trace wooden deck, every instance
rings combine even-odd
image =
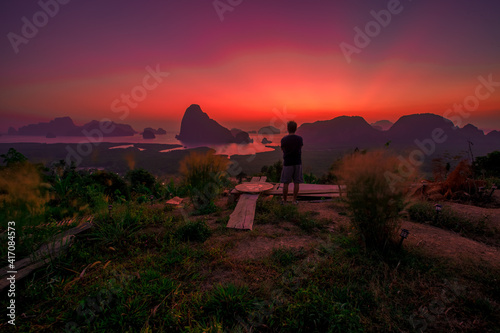
[[[338,197],[342,196],[345,192],[345,185],[335,185],[313,184],[300,184],[298,196],[301,197]],[[263,192],[263,194],[268,195],[276,195],[281,196],[283,192],[283,183],[276,183],[272,189],[267,191]],[[234,189],[230,193],[231,195],[236,196],[240,195],[242,193]],[[289,194],[293,193],[294,185],[292,182],[289,186]],[[259,177],[253,177],[251,182],[255,182],[254,179]]]
[[[259,193],[253,194],[247,193],[243,193],[235,189],[233,189],[230,193],[233,200],[239,199],[235,209],[231,215],[227,226],[228,228],[245,229],[252,230],[255,214],[256,203],[260,194],[270,196],[277,195],[281,196],[283,192],[283,183],[277,183],[272,189]],[[298,197],[313,198],[327,198],[340,197],[345,191],[345,185],[339,185],[305,184],[300,184]],[[249,184],[267,181],[266,177],[253,177],[249,183]],[[293,183],[289,185],[289,194],[293,194],[294,185]]]
[[[255,214],[256,203],[258,198],[260,194],[249,194],[245,193],[240,195],[237,205],[235,209],[231,215],[229,221],[227,225],[228,228],[245,229],[252,230]],[[253,177],[250,183],[265,182],[267,177]],[[235,192],[240,193],[239,190]]]

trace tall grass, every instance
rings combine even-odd
[[[15,221],[16,237],[16,252],[18,256],[27,255],[33,251],[54,232],[48,228],[43,229],[37,229],[35,233],[33,227],[45,222],[46,203],[49,199],[48,189],[49,185],[44,183],[38,167],[28,162],[22,162],[6,167],[0,167],[0,221],[0,233],[7,229],[7,221]],[[0,248],[3,265],[4,255],[6,259],[7,246]],[[3,233],[0,237],[4,237],[7,235]]]
[[[397,158],[382,151],[374,151],[365,153],[358,153],[345,157],[340,168],[340,173],[342,180],[346,186],[347,194],[346,201],[351,214],[351,222],[359,236],[363,239],[367,247],[383,250],[390,245],[400,225],[399,213],[405,208],[407,200],[407,190],[411,177],[402,177],[399,171],[400,163]]]
[[[13,220],[21,220],[25,217],[41,215],[44,213],[44,205],[49,201],[49,196],[45,188],[50,185],[43,183],[41,175],[37,167],[30,163],[25,162],[17,164],[15,167],[5,167],[0,169],[0,206],[3,213],[6,213],[6,218]]]
[[[228,185],[228,179],[226,171],[229,162],[225,157],[216,155],[211,151],[205,154],[201,154],[197,152],[193,152],[184,158],[180,163],[180,171],[184,185],[187,187],[194,206],[200,213],[215,211],[215,206],[214,202],[224,186]]]

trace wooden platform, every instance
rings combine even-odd
[[[239,199],[237,205],[235,209],[231,215],[229,221],[227,225],[228,228],[245,229],[252,230],[255,214],[256,202],[260,194],[261,193],[251,194],[244,193],[244,194],[239,195]],[[253,184],[261,182],[264,183],[267,179],[267,177],[252,177],[250,184]],[[239,194],[241,193],[236,190],[232,190]]]
[[[259,193],[254,194],[248,193],[243,193],[235,189],[230,192],[231,195],[230,200],[238,200],[235,210],[231,213],[227,228],[246,229],[252,230],[255,214],[256,203],[260,194],[269,196],[278,195],[282,195],[283,191],[283,183],[277,183],[272,188]],[[338,197],[345,193],[345,185],[339,185],[305,184],[300,184],[299,192],[298,196],[310,199],[317,198],[329,198]],[[253,177],[250,182],[246,183],[249,186],[240,186],[240,188],[245,188],[258,189],[260,186],[253,186],[259,183],[263,183],[266,181],[266,177]],[[293,193],[294,184],[289,184],[289,194]]]
[[[301,197],[338,197],[342,196],[345,192],[345,185],[335,185],[313,184],[300,184],[298,196]],[[263,192],[263,194],[270,195],[277,195],[281,196],[283,192],[283,183],[275,184],[273,188],[267,191]],[[235,197],[241,194],[238,190],[234,189],[229,193]],[[292,182],[289,186],[289,194],[293,194],[294,185]]]

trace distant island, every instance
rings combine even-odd
[[[341,116],[329,120],[303,124],[297,129],[297,134],[303,136],[304,144],[312,145],[316,149],[347,147],[369,148],[380,147],[387,143],[393,147],[401,149],[416,146],[420,148],[425,145],[429,145],[429,140],[436,136],[440,138],[436,143],[442,150],[449,149],[455,150],[457,149],[466,150],[470,141],[477,149],[492,150],[500,148],[500,132],[495,130],[485,135],[483,131],[471,124],[458,128],[449,120],[441,116],[429,113],[402,116],[387,130],[383,131],[375,128],[359,116]]]
[[[387,145],[399,149],[404,149],[414,147],[421,148],[433,135],[437,129],[443,141],[436,146],[441,150],[447,150],[458,151],[469,150],[469,145],[475,145],[475,150],[490,151],[500,148],[500,132],[495,130],[486,134],[472,124],[468,124],[461,128],[457,127],[449,120],[439,115],[428,113],[401,116],[394,124],[386,119],[370,124],[363,118],[359,116],[341,116],[331,119],[301,124],[296,133],[304,138],[305,149],[320,150],[336,148],[347,149],[365,149]],[[237,128],[228,129],[210,117],[196,104],[192,104],[186,109],[181,122],[180,133],[175,137],[184,144],[248,144],[254,142],[249,133]],[[92,133],[99,133],[104,137],[123,137],[132,136],[138,133],[130,125],[93,120],[81,126],[77,126],[70,117],[60,117],[50,121],[23,126],[18,129],[9,128],[7,135],[36,136],[42,136],[48,138],[54,138],[62,136],[92,136]],[[267,144],[271,143],[267,136],[281,133],[279,129],[273,126],[265,126],[258,129],[260,143]],[[146,139],[154,139],[158,135],[163,135],[167,132],[161,128],[156,129],[147,126],[141,134]]]
[[[43,136],[49,138],[54,138],[60,136],[90,136],[97,131],[104,137],[109,137],[132,136],[138,133],[130,125],[124,124],[119,124],[112,122],[100,122],[96,120],[93,120],[81,126],[77,126],[70,117],[60,117],[48,122],[40,122],[40,123],[23,126],[16,130],[12,127],[9,128],[8,135],[37,136]]]
[[[259,134],[269,135],[272,134],[279,134],[281,133],[280,129],[277,128],[273,126],[267,126],[260,128],[258,131]]]
[[[206,143],[219,144],[238,143],[243,144],[253,142],[248,133],[237,129],[233,129],[233,133],[228,129],[221,125],[216,121],[210,118],[206,113],[202,111],[200,106],[196,104],[193,104],[187,108],[181,122],[180,134],[175,137],[183,143]]]

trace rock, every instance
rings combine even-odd
[[[82,126],[78,134],[72,134],[75,135],[85,135],[85,133],[100,133],[105,137],[128,136],[134,136],[137,132],[130,125],[126,124],[120,124],[112,122],[100,122],[96,120],[92,120],[92,121]],[[102,131],[102,128],[107,129]]]
[[[10,135],[18,135],[18,131],[14,128],[13,127],[9,127],[7,134]]]
[[[236,137],[237,134],[241,132],[243,132],[243,130],[235,128],[232,128],[230,131],[233,136]]]
[[[70,117],[59,117],[47,122],[42,122],[35,124],[31,124],[24,126],[20,127],[17,132],[18,135],[35,136],[46,136],[50,132],[55,135],[64,136],[73,135],[79,131],[81,128],[75,125]]]
[[[263,144],[269,144],[273,142],[267,139],[268,138],[263,138],[261,142]]]
[[[156,137],[154,132],[150,129],[148,129],[146,128],[142,134],[143,138],[146,139],[155,139]]]
[[[158,128],[158,130],[156,132],[157,135],[165,135],[168,133],[162,128]]]
[[[297,134],[303,137],[304,142],[319,147],[358,147],[361,149],[367,148],[367,146],[381,146],[384,142],[384,133],[375,129],[361,117],[357,116],[340,116],[329,120],[303,124],[297,129]]]
[[[229,129],[225,128],[202,111],[199,105],[194,104],[187,108],[181,122],[180,134],[175,137],[183,143],[233,143],[235,140]]]
[[[70,117],[60,117],[48,122],[39,122],[41,123],[27,125],[19,128],[16,134],[30,136],[46,136],[49,132],[56,136],[79,136],[94,137],[131,136],[137,133],[130,125],[123,124],[119,124],[112,122],[100,122],[96,120],[93,120],[82,126],[75,125]],[[10,132],[15,133],[14,131],[9,130]]]
[[[393,124],[393,123],[388,120],[380,120],[378,121],[370,124],[372,127],[376,129],[381,131],[385,131],[391,128]]]
[[[259,129],[258,133],[261,134],[268,134],[266,135],[273,134],[280,134],[280,130],[277,128],[273,126],[267,126]]]
[[[237,133],[235,137],[234,141],[239,144],[246,144],[254,142],[252,141],[254,140],[250,138],[248,133],[243,131]]]

